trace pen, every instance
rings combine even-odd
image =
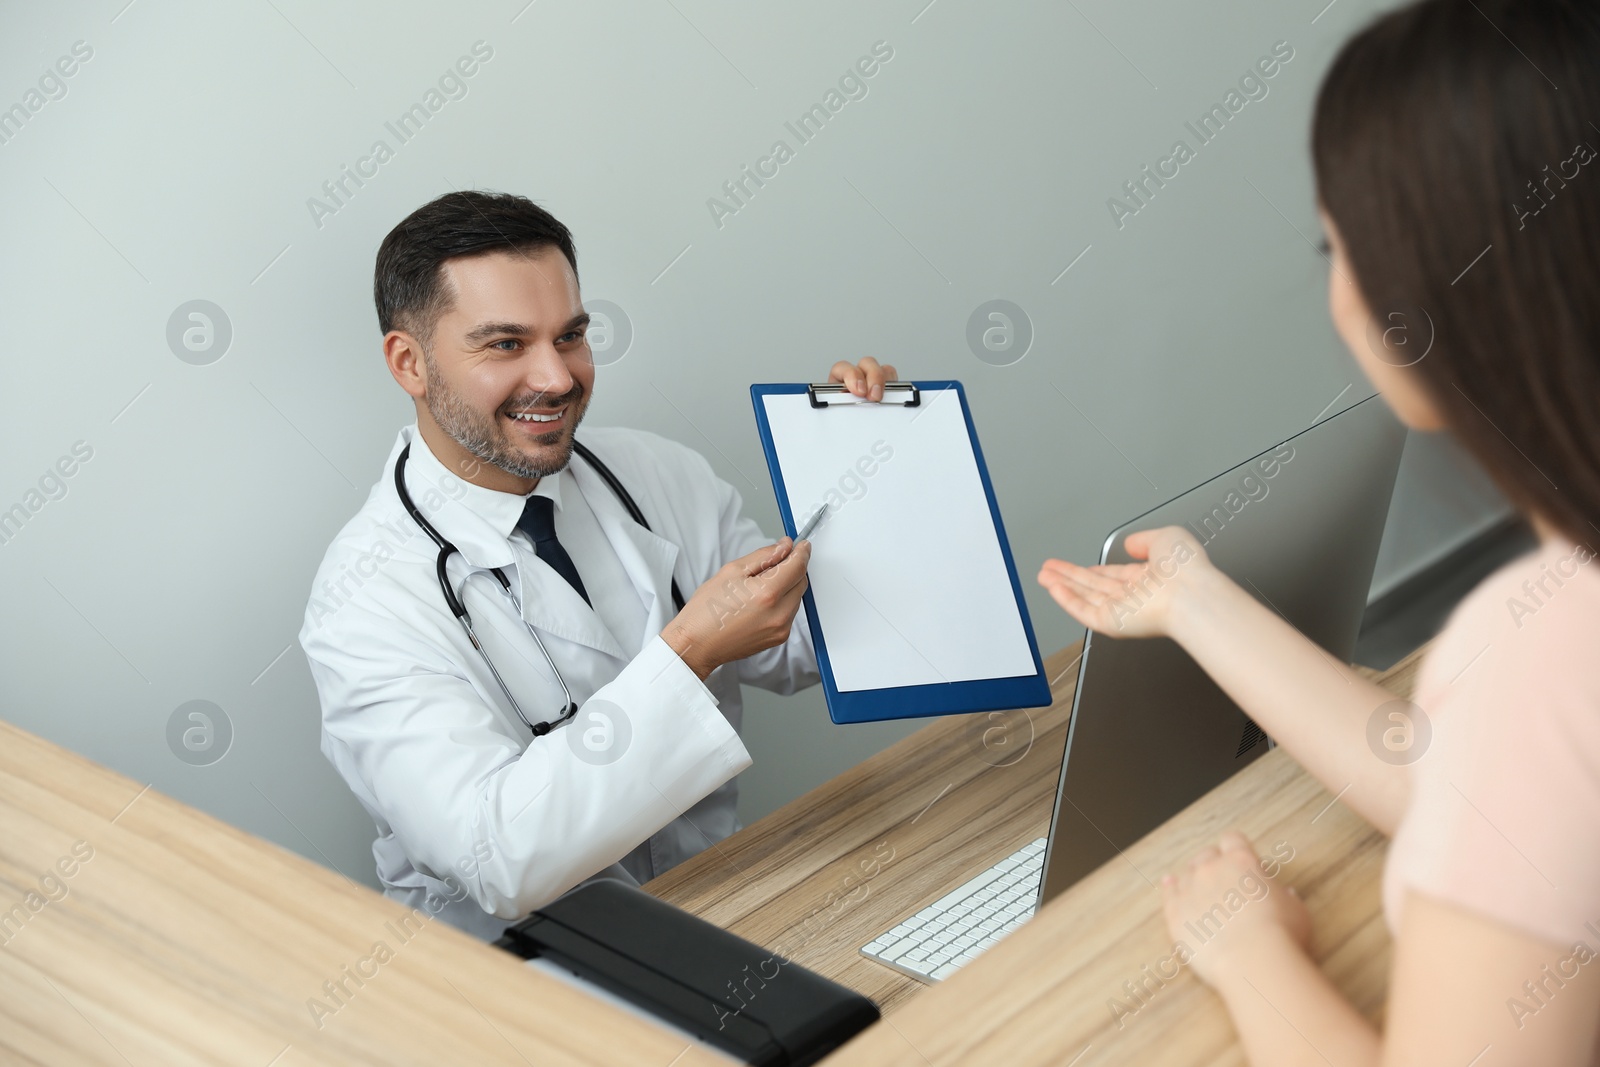
[[[825,503],[813,515],[795,537],[796,542],[806,540],[816,528],[831,506]]]

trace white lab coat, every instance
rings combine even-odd
[[[595,471],[578,456],[562,475],[561,493],[581,492],[644,605],[648,621],[632,659],[557,573],[467,505],[487,492],[453,479],[411,426],[403,430],[364,506],[336,537],[318,572],[301,634],[323,710],[322,749],[376,822],[374,855],[385,894],[486,938],[592,876],[642,882],[737,830],[735,776],[752,762],[740,739],[742,681],[787,694],[817,680],[815,655],[802,609],[787,643],[713,672],[704,685],[657,634],[676,613],[668,581],[674,575],[686,599],[727,562],[769,543],[754,522],[741,516],[741,497],[693,450],[641,430],[584,428],[579,436],[630,491],[655,532],[640,527]],[[560,689],[522,620],[536,628],[576,701],[602,700],[629,742],[614,763],[582,758],[571,722],[536,740],[511,707],[443,599],[435,574],[436,547],[403,510],[393,482],[395,459],[408,441],[407,485],[420,511],[461,551],[448,568],[482,642],[530,720],[554,720],[563,706]],[[523,613],[490,573],[502,566]]]

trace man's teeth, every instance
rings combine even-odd
[[[547,415],[534,413],[519,413],[511,415],[512,418],[520,421],[531,422],[551,422],[556,421],[561,418],[562,412]]]

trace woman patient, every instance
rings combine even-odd
[[[1311,149],[1329,260],[1329,308],[1338,333],[1397,416],[1412,429],[1452,433],[1539,533],[1539,548],[1485,580],[1458,608],[1423,663],[1413,704],[1383,728],[1432,735],[1420,759],[1400,761],[1368,742],[1369,725],[1395,698],[1349,669],[1336,678],[1325,655],[1210,564],[1201,545],[1181,527],[1142,531],[1126,539],[1132,565],[1087,568],[1050,559],[1038,579],[1081,624],[1113,637],[1169,636],[1181,644],[1256,721],[1345,804],[1391,838],[1383,882],[1383,909],[1395,945],[1382,1035],[1337,992],[1308,955],[1313,923],[1299,898],[1275,886],[1197,951],[1191,965],[1225,1000],[1251,1064],[1594,1065],[1600,1021],[1600,565],[1592,561],[1600,538],[1600,164],[1600,5],[1588,0],[1426,0],[1382,17],[1345,46],[1324,80],[1316,106]],[[1165,914],[1173,938],[1261,865],[1249,840],[1232,832],[1164,880]],[[1176,580],[1139,582],[1158,561]]]

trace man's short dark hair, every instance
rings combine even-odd
[[[451,309],[453,297],[440,271],[447,259],[499,251],[529,252],[553,246],[559,249],[577,274],[574,243],[567,227],[528,198],[511,194],[471,190],[445,193],[407,216],[384,238],[377,255],[374,280],[374,298],[381,331],[406,330],[428,347],[437,319]]]

